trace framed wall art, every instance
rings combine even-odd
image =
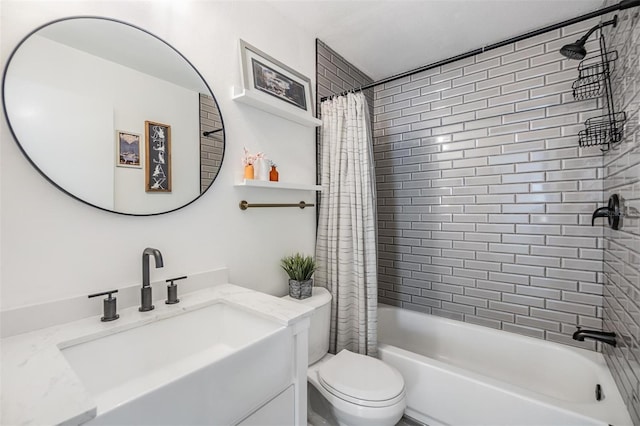
[[[145,178],[146,192],[171,192],[171,127],[168,125],[151,121],[145,121]]]
[[[116,130],[116,139],[117,155],[116,166],[120,167],[137,168],[142,168],[141,157],[141,135],[131,132]]]
[[[295,114],[308,116],[310,118],[314,118],[314,100],[312,95],[310,79],[258,49],[243,40],[240,40],[242,77],[244,91],[249,93],[252,97],[260,99],[262,104],[291,111]]]

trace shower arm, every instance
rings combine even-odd
[[[590,29],[586,34],[577,41],[575,42],[578,44],[584,45],[591,34],[593,34],[595,31],[610,25],[616,26],[617,24],[617,14],[614,18],[608,21],[599,24]],[[640,3],[640,0],[638,0],[638,3]],[[626,6],[629,7],[633,7],[631,6]]]

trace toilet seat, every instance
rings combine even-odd
[[[319,384],[327,391],[336,397],[354,404],[367,407],[386,407],[399,403],[405,396],[403,378],[396,370],[379,360],[368,356],[353,353],[347,350],[343,350],[320,367],[318,371]]]

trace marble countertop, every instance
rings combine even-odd
[[[179,304],[167,305],[161,301],[155,303],[156,309],[148,312],[139,312],[136,306],[120,310],[120,319],[110,322],[100,322],[100,315],[10,337],[0,340],[1,352],[1,384],[0,425],[80,424],[94,418],[97,412],[96,404],[67,362],[60,349],[80,343],[190,311],[218,302],[224,302],[249,311],[286,326],[292,326],[311,314],[313,308],[231,284],[220,284],[206,289],[181,295]]]

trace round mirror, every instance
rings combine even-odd
[[[87,17],[78,17],[56,21],[38,28],[23,40],[12,53],[5,70],[2,93],[7,121],[20,148],[37,170],[57,187],[75,198],[100,209],[128,215],[154,215],[176,210],[196,200],[210,187],[220,168],[224,152],[224,128],[217,102],[203,78],[188,60],[166,42],[139,28],[116,20]]]

